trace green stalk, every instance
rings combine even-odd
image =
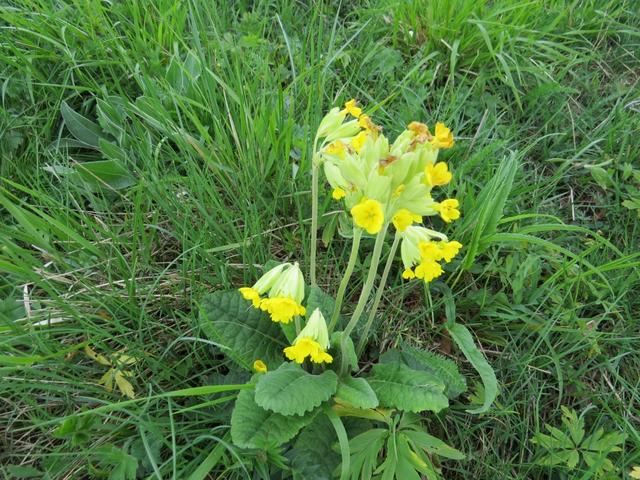
[[[401,237],[396,233],[395,237],[390,250],[378,287],[372,308],[369,314],[369,316],[361,337],[356,351],[358,356],[360,355],[363,349],[377,312],[386,283],[391,266],[393,263],[396,251]]]
[[[357,258],[362,231],[362,229],[354,226],[353,233],[352,245],[348,263],[339,287],[334,308],[328,329],[331,335],[339,317],[347,286],[352,275]]]
[[[314,140],[314,149],[312,159],[312,208],[311,231],[310,271],[310,282],[312,287],[317,286],[316,273],[317,240],[318,208],[318,168],[315,161],[315,154],[316,143]]]
[[[351,333],[357,324],[366,304],[368,298],[371,292],[374,282],[388,225],[386,223],[378,234],[374,247],[370,268],[357,305],[353,314],[342,335],[341,344],[341,369],[340,371],[342,375],[346,374],[348,369],[347,363],[348,361],[346,352],[347,348],[347,342]]]

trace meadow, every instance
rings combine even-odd
[[[306,276],[309,269],[313,138],[325,113],[353,98],[393,138],[412,121],[445,123],[455,135],[455,146],[440,153],[454,174],[444,191],[460,200],[461,219],[438,227],[466,247],[432,287],[414,289],[402,277],[401,263],[393,263],[360,367],[364,372],[388,350],[407,342],[456,361],[469,389],[442,411],[422,415],[428,431],[466,455],[464,460],[438,462],[446,479],[561,479],[628,478],[640,459],[640,4],[634,0],[479,0],[248,1],[160,0],[152,2],[81,0],[15,0],[0,7],[0,478],[214,479],[329,478],[296,471],[304,455],[299,448],[245,449],[232,443],[229,419],[239,386],[249,381],[203,329],[202,299],[210,293],[253,284],[270,260],[298,261]],[[351,249],[329,186],[320,182],[317,270],[319,288],[334,296]],[[496,375],[499,393],[489,409],[477,415],[467,410],[484,403],[483,381],[442,325],[451,317],[468,328]],[[372,239],[364,238],[345,297],[345,312],[353,311],[375,248]],[[328,457],[340,453],[337,438]]]

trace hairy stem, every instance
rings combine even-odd
[[[336,299],[335,305],[329,325],[329,335],[333,331],[339,317],[342,305],[348,284],[352,275],[357,258],[362,231],[362,229],[354,226],[351,250],[347,266],[342,279],[340,283]]]
[[[311,188],[312,196],[311,242],[310,259],[310,282],[312,287],[317,286],[316,271],[317,238],[318,216],[318,167],[315,161],[315,142],[314,145],[314,151],[312,161],[312,184]]]
[[[359,300],[355,310],[342,335],[341,344],[341,374],[346,374],[348,370],[347,343],[353,330],[357,324],[364,309],[372,289],[377,271],[379,262],[388,224],[385,224],[377,236],[373,251],[371,263],[365,283],[361,292]]]
[[[362,334],[356,351],[359,357],[364,347],[369,333],[377,312],[386,283],[391,266],[393,263],[396,251],[400,240],[400,235],[396,234],[389,253],[378,287],[372,308],[371,309],[368,319]]]

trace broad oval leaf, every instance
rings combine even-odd
[[[317,415],[314,421],[300,433],[295,442],[294,446],[289,455],[293,469],[293,477],[297,480],[324,480],[332,478],[332,473],[340,463],[340,456],[333,450],[333,444],[337,442],[337,437],[334,429],[326,415]]]
[[[98,191],[110,188],[116,190],[123,189],[131,186],[136,183],[136,178],[119,162],[115,160],[102,160],[96,161],[79,163],[74,167],[83,183],[92,191]]]
[[[253,363],[256,359],[261,359],[270,370],[276,368],[283,362],[283,355],[282,350],[288,345],[282,332],[277,323],[271,321],[267,314],[252,307],[250,303],[244,299],[237,290],[215,292],[205,297],[202,302],[201,326],[205,334],[224,349],[224,353],[245,369],[251,371]]]
[[[265,410],[256,404],[253,390],[244,390],[238,395],[231,418],[231,437],[234,444],[242,448],[256,448],[265,449],[279,446],[293,438],[301,429],[312,421],[316,412],[312,412],[304,416],[287,416],[274,412]]]
[[[404,345],[398,350],[394,349],[386,351],[379,360],[383,363],[396,362],[402,363],[415,370],[423,370],[432,374],[443,382],[445,386],[445,394],[451,399],[456,397],[467,390],[466,379],[460,374],[457,365],[453,361],[435,353],[423,349],[412,347],[408,345]]]
[[[260,376],[256,385],[255,402],[263,408],[285,415],[303,415],[307,412],[312,410],[331,397],[336,391],[338,379],[334,371],[328,370],[319,375],[313,375],[303,370],[300,365],[293,363],[284,363],[277,369]]]
[[[328,322],[332,315],[335,305],[335,299],[318,287],[310,287],[306,302],[307,316],[310,316],[317,307],[318,307]]]
[[[373,374],[367,380],[378,397],[381,406],[395,408],[406,411],[419,412],[427,410],[437,412],[448,406],[448,400],[444,392],[445,386],[441,381],[428,372],[411,369],[403,364],[395,362],[391,363],[374,365]]]
[[[360,408],[365,409],[376,408],[379,403],[377,396],[365,378],[359,378],[347,377],[347,378],[340,380],[335,396],[336,402],[345,403]]]
[[[101,139],[102,133],[100,127],[95,123],[71,109],[67,103],[63,101],[61,105],[61,114],[68,129],[74,137],[88,147],[98,148],[100,137]]]

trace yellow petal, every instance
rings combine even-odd
[[[357,226],[366,230],[370,234],[377,234],[381,229],[384,222],[384,214],[382,210],[382,205],[378,201],[371,199],[364,199],[352,208],[351,212],[354,222]]]

